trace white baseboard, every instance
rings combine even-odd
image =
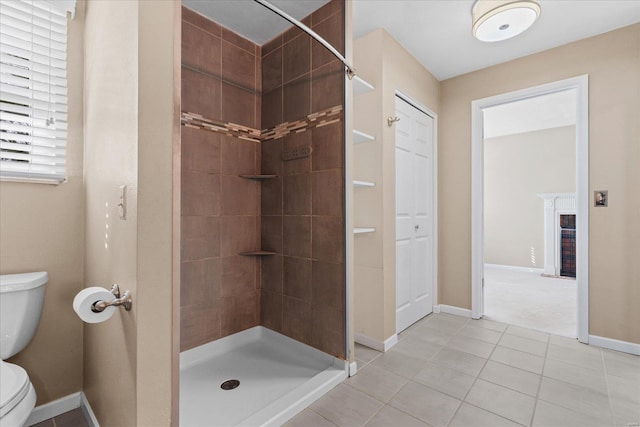
[[[596,346],[612,350],[623,352],[635,355],[640,355],[640,344],[633,343],[624,341],[607,338],[593,335],[589,335],[589,345]]]
[[[433,307],[433,313],[445,313],[459,316],[464,317],[471,318],[471,310],[447,305],[440,304]]]
[[[100,427],[97,419],[94,413],[84,392],[81,392],[81,406],[87,420],[89,424],[89,427]]]
[[[357,372],[357,363],[358,362],[354,361],[348,364],[348,375],[349,377],[354,376]]]
[[[78,408],[82,408],[83,412],[88,420],[90,427],[99,427],[99,424],[83,392],[77,392],[39,406],[34,409],[27,420],[26,425],[31,426]]]
[[[81,392],[76,392],[45,404],[35,407],[28,419],[26,425],[31,426],[77,408],[81,407]]]
[[[506,265],[492,264],[485,263],[484,266],[486,268],[491,268],[495,269],[506,270],[526,272],[538,273],[540,274],[544,273],[544,268],[534,268],[515,266]]]
[[[394,346],[398,341],[397,333],[393,335],[384,341],[380,341],[369,337],[362,334],[356,333],[355,336],[355,342],[378,351],[385,352]]]

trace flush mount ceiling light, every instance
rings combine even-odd
[[[477,39],[487,42],[493,42],[505,40],[513,37],[523,32],[533,24],[540,14],[540,6],[538,0],[477,0],[472,9],[473,23],[473,34]]]

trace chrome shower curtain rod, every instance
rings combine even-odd
[[[265,0],[253,0],[256,2],[280,16],[299,28],[321,44],[327,49],[343,63],[345,67],[345,71],[349,79],[352,79],[355,75],[355,70],[343,56],[343,55],[330,44],[315,32],[307,26],[293,17],[271,4]]]

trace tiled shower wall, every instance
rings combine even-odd
[[[240,252],[259,249],[260,221],[260,184],[255,181],[241,178],[237,175],[260,173],[259,144],[218,133],[182,126],[182,190],[181,317],[181,350],[185,350],[259,324],[260,314],[259,283],[259,260],[254,257],[240,256]],[[182,111],[201,115],[206,119],[260,129],[260,47],[247,40],[183,7],[182,24]]]
[[[183,7],[182,64],[182,110],[218,124],[235,123],[251,129],[262,129],[262,135],[285,123],[310,118],[310,125],[286,136],[254,142],[188,126],[182,126],[182,232],[181,351],[260,324],[344,359],[345,339],[344,188],[344,136],[342,115],[329,114],[329,119],[316,118],[313,114],[335,107],[343,108],[344,68],[326,49],[295,28],[288,30],[261,48]],[[333,0],[303,21],[342,52],[344,44],[344,13],[342,1]],[[282,161],[282,152],[309,145],[313,150],[311,156],[294,160]],[[239,178],[239,174],[277,174],[275,179],[260,182]],[[276,254],[258,258],[241,256],[237,253],[261,248]]]
[[[342,118],[334,123],[262,142],[262,173],[279,176],[262,184],[262,249],[276,252],[275,256],[263,257],[262,265],[261,324],[328,353],[344,358],[345,342],[344,189],[344,124]],[[303,119],[310,114],[343,104],[344,84],[343,66],[326,49],[295,27],[262,46],[262,129],[267,129],[281,123]],[[332,1],[302,21],[339,50],[344,47],[344,13],[342,1]],[[281,153],[306,146],[312,146],[311,156],[283,162]]]

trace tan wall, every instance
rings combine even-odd
[[[376,182],[376,188],[354,189],[354,227],[376,227],[377,232],[354,237],[354,256],[356,332],[379,341],[383,341],[396,333],[395,314],[395,128],[386,126],[386,116],[395,116],[395,91],[399,90],[430,110],[437,112],[439,101],[439,82],[385,31],[378,29],[354,41],[354,65],[361,76],[376,88],[373,92],[360,96],[354,100],[354,128],[376,136],[376,142],[354,146],[354,179]]]
[[[441,303],[466,308],[471,308],[470,245],[470,208],[471,196],[470,179],[471,101],[511,91],[585,74],[589,74],[589,190],[609,189],[609,208],[590,208],[589,227],[590,262],[589,275],[589,334],[640,343],[640,312],[636,309],[640,297],[640,265],[637,261],[640,257],[640,224],[638,220],[640,184],[640,147],[638,143],[640,99],[640,23],[617,30],[441,82],[439,141],[439,266]]]
[[[37,406],[81,390],[82,377],[82,324],[73,311],[72,302],[75,295],[83,286],[84,212],[82,184],[82,172],[83,166],[82,103],[84,7],[83,2],[77,2],[75,19],[68,23],[68,100],[67,181],[59,185],[30,184],[5,182],[0,183],[0,273],[5,274],[35,271],[48,271],[49,280],[45,287],[45,300],[41,319],[33,340],[22,352],[9,360],[26,369],[38,395]]]
[[[84,327],[84,390],[101,426],[152,426],[169,425],[176,416],[174,397],[177,403],[177,340],[173,330],[177,325],[173,278],[173,155],[177,124],[174,45],[175,27],[179,28],[179,5],[174,2],[89,1],[87,7],[85,57],[85,162],[86,238],[85,276],[87,284],[105,286],[115,283],[133,292],[133,311],[120,310],[107,322]],[[127,219],[119,219],[117,205],[120,185],[127,185]]]
[[[111,283],[118,283],[122,290],[132,290],[134,301],[132,312],[118,310],[106,323],[86,324],[84,328],[84,371],[83,388],[100,424],[104,426],[136,426],[136,368],[137,342],[136,319],[138,312],[137,280],[138,150],[138,3],[131,1],[87,1],[85,55],[85,182],[86,216],[85,282],[87,286],[109,287]],[[127,220],[118,219],[119,185],[127,185]]]
[[[533,268],[544,268],[544,228],[543,199],[537,195],[541,193],[562,193],[575,192],[576,173],[575,152],[575,125],[484,139],[484,263]]]

